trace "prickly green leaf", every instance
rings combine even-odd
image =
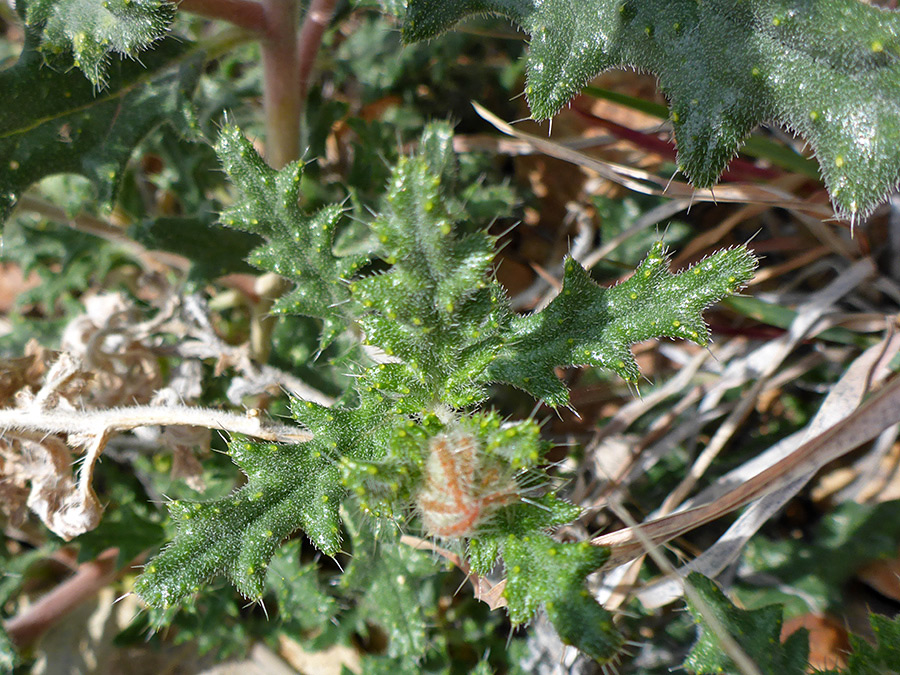
[[[184,128],[191,124],[188,99],[200,74],[202,58],[190,44],[173,40],[163,41],[139,63],[126,61],[113,64],[109,70],[107,86],[100,94],[77,72],[57,72],[45,66],[36,48],[37,34],[28,29],[25,46],[18,62],[12,67],[0,73],[0,88],[5,99],[0,114],[0,219],[5,220],[23,191],[33,183],[49,175],[61,173],[78,173],[97,183],[100,206],[109,206],[115,197],[122,172],[135,146],[151,129],[165,122],[180,122]]]
[[[755,125],[772,120],[801,134],[816,151],[825,183],[840,214],[853,218],[869,213],[900,179],[900,148],[895,141],[900,135],[900,14],[851,0],[755,0],[751,2],[676,0],[547,0],[539,3],[532,0],[410,0],[404,30],[407,42],[431,38],[468,14],[488,12],[503,15],[518,23],[531,37],[526,91],[535,119],[550,118],[594,76],[612,67],[632,67],[655,73],[669,101],[681,168],[696,185],[712,185]]]
[[[400,158],[390,180],[384,210],[371,227],[381,243],[385,260],[392,266],[385,273],[368,276],[352,284],[351,292],[369,312],[360,319],[369,341],[403,360],[412,388],[454,407],[464,405],[484,398],[483,373],[500,346],[499,333],[508,316],[507,301],[501,287],[489,275],[495,241],[484,232],[459,236],[453,231],[463,213],[455,195],[456,162],[452,147],[452,132],[448,125],[434,124],[423,133],[417,155]]]
[[[314,563],[300,563],[300,540],[294,539],[280,548],[271,561],[267,578],[267,588],[275,593],[280,615],[291,623],[296,623],[302,631],[321,630],[338,612],[336,600],[322,590],[319,580],[319,566]]]
[[[302,445],[282,445],[235,440],[229,445],[233,460],[247,476],[247,482],[225,498],[203,503],[172,502],[169,512],[178,529],[175,539],[148,565],[136,584],[136,592],[151,606],[168,606],[196,591],[200,584],[217,573],[224,573],[241,593],[250,598],[258,598],[263,593],[268,563],[282,541],[301,529],[317,548],[328,555],[334,555],[340,547],[339,507],[344,495],[338,463],[339,456],[372,457],[383,451],[384,431],[379,425],[384,409],[364,399],[364,405],[357,409],[326,409],[313,404],[297,406],[299,414],[316,437]]]
[[[174,15],[175,4],[164,0],[30,0],[26,7],[26,21],[31,26],[39,24],[43,27],[42,50],[54,55],[69,50],[73,52],[75,66],[81,69],[95,87],[107,84],[107,68],[111,54],[133,58],[165,35]]]
[[[381,627],[389,637],[386,656],[409,665],[420,660],[428,647],[426,608],[433,606],[437,594],[435,584],[425,578],[435,575],[435,562],[427,553],[399,543],[396,537],[384,531],[379,532],[377,537],[363,531],[352,536],[353,557],[350,567],[340,580],[342,586],[366,590],[358,608],[358,620]]]
[[[612,622],[612,615],[597,604],[585,587],[585,577],[601,566],[608,557],[608,550],[592,546],[588,542],[574,543],[560,543],[543,534],[536,533],[529,536],[509,536],[503,544],[502,553],[507,572],[507,584],[504,591],[511,621],[515,624],[529,621],[540,606],[544,606],[551,621],[564,642],[575,646],[601,663],[608,662],[618,654],[624,639]]]
[[[888,673],[896,674],[900,665],[900,618],[891,619],[871,612],[869,620],[877,644],[873,645],[858,635],[850,635],[851,651],[847,661],[847,665],[843,671],[847,675],[882,675]]]
[[[366,391],[383,393],[403,412],[415,413],[437,401],[457,408],[484,400],[489,382],[508,382],[555,406],[567,403],[568,391],[552,370],[559,365],[600,365],[634,382],[639,375],[629,348],[634,342],[660,336],[681,337],[705,345],[709,334],[699,313],[715,301],[736,291],[750,277],[756,262],[744,247],[718,253],[679,275],[668,273],[663,245],[659,242],[631,280],[608,291],[597,286],[574,260],[567,263],[563,292],[545,311],[525,317],[514,317],[504,290],[491,275],[494,240],[484,232],[457,234],[462,211],[456,195],[452,132],[446,124],[434,124],[423,133],[417,154],[399,159],[390,179],[383,211],[370,226],[381,245],[379,253],[389,269],[346,283],[361,265],[361,257],[337,258],[331,248],[331,236],[341,211],[335,207],[324,209],[312,219],[303,219],[297,205],[300,167],[297,163],[277,172],[268,167],[235,127],[225,128],[218,149],[227,172],[241,189],[244,198],[222,216],[223,223],[258,233],[270,240],[251,257],[256,264],[297,281],[297,290],[280,303],[280,308],[325,319],[323,342],[327,343],[350,318],[359,322],[369,342],[397,360],[366,373],[361,384]]]
[[[277,302],[272,311],[310,316],[324,320],[320,346],[325,347],[345,328],[349,309],[344,306],[350,298],[346,282],[366,259],[361,255],[337,256],[332,249],[335,230],[342,217],[343,209],[337,205],[324,208],[311,216],[304,215],[298,205],[303,164],[295,161],[279,171],[269,167],[237,127],[226,124],[219,137],[217,152],[226,173],[240,191],[240,201],[221,214],[221,222],[225,225],[261,235],[268,243],[254,250],[249,259],[255,266],[277,273],[296,283],[294,290]]]
[[[223,570],[246,595],[259,596],[266,565],[279,541],[302,528],[325,553],[336,550],[337,502],[347,498],[347,511],[391,519],[390,528],[378,534],[384,548],[377,562],[353,540],[353,566],[342,583],[373,588],[358,608],[362,621],[382,625],[393,638],[387,659],[421,656],[424,642],[417,618],[395,619],[420,604],[406,585],[411,562],[391,549],[396,527],[421,517],[422,523],[448,521],[447,532],[471,538],[469,552],[474,568],[486,573],[501,556],[508,572],[507,598],[513,622],[525,622],[543,605],[564,640],[607,662],[616,655],[622,639],[584,587],[585,577],[604,562],[608,553],[590,545],[556,543],[544,531],[574,518],[581,510],[549,494],[520,499],[546,479],[540,468],[545,449],[535,422],[504,423],[496,413],[461,413],[460,408],[483,399],[490,382],[507,381],[559,405],[568,394],[553,372],[555,366],[587,362],[623,370],[612,358],[575,361],[574,350],[587,348],[633,363],[628,347],[635,340],[668,335],[703,341],[708,337],[699,313],[714,300],[737,289],[751,274],[756,261],[744,248],[722,253],[677,276],[668,272],[662,244],[658,244],[631,280],[608,292],[594,284],[583,269],[569,265],[562,294],[543,313],[517,318],[491,271],[494,240],[484,232],[466,233],[455,183],[456,167],[449,127],[438,124],[427,128],[414,155],[401,159],[392,173],[383,210],[369,226],[380,244],[374,272],[361,276],[360,260],[337,257],[330,241],[340,211],[326,208],[310,220],[298,212],[299,164],[277,172],[266,166],[239,131],[228,127],[220,139],[220,158],[243,196],[221,219],[225,224],[258,233],[269,241],[251,259],[298,282],[297,307],[336,325],[358,321],[366,340],[393,358],[357,371],[356,386],[344,399],[361,398],[357,409],[295,401],[292,416],[314,434],[312,442],[289,448],[235,443],[232,450],[249,481],[225,500],[173,511],[173,515],[189,514],[172,547],[161,554],[138,584],[140,594],[157,605],[172,601],[217,570]],[[343,522],[352,536],[356,528],[352,517]]]
[[[598,286],[573,258],[566,261],[562,290],[545,310],[514,320],[504,346],[488,370],[492,379],[515,385],[553,405],[566,404],[569,392],[553,371],[555,366],[576,365],[596,365],[612,370],[628,381],[636,381],[640,373],[629,347],[634,343],[656,337],[683,338],[704,346],[709,340],[709,331],[700,313],[714,302],[737,291],[750,279],[757,261],[744,246],[719,252],[676,274],[669,272],[667,251],[659,241],[628,280],[608,289]]]
[[[488,530],[469,541],[467,558],[474,571],[479,574],[486,575],[492,570],[505,540],[509,535],[526,536],[540,533],[545,529],[555,527],[575,520],[583,512],[580,507],[561,500],[551,493],[538,498],[531,498],[526,502],[517,502],[506,507],[494,517]]]
[[[341,497],[341,488],[333,461],[329,460],[317,443],[289,446],[232,441],[230,450],[234,460],[247,474],[248,482],[224,499],[201,503],[172,502],[169,507],[171,516],[178,528],[175,538],[146,568],[136,584],[136,592],[151,606],[168,606],[197,591],[201,584],[217,573],[224,573],[244,596],[257,599],[263,591],[268,562],[281,541],[302,528],[319,549],[332,556],[337,551],[340,543],[338,509]]]
[[[712,581],[693,572],[687,580],[700,595],[716,618],[741,647],[747,656],[757,664],[763,673],[777,673],[781,675],[801,675],[807,671],[808,661],[808,636],[805,630],[795,632],[782,644],[780,640],[782,621],[782,607],[774,605],[750,611],[737,608]],[[732,660],[723,649],[719,639],[705,617],[706,608],[696,606],[688,599],[688,608],[700,630],[698,639],[682,666],[690,672],[698,675],[738,671]]]

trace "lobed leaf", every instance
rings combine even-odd
[[[698,186],[712,186],[754,126],[769,121],[784,125],[807,139],[817,155],[825,183],[839,214],[853,218],[867,215],[900,180],[900,147],[894,140],[900,136],[900,12],[871,7],[857,0],[753,0],[748,2],[677,0],[551,0],[410,0],[403,32],[408,42],[431,38],[471,13],[498,13],[518,23],[531,37],[526,91],[535,119],[550,118],[598,73],[613,67],[631,67],[655,73],[668,100],[678,151],[679,168]]]
[[[575,646],[599,662],[607,663],[617,655],[623,643],[623,636],[613,625],[611,615],[596,602],[585,587],[586,577],[600,567],[608,557],[609,550],[592,546],[587,542],[562,544],[545,534],[545,530],[574,520],[581,513],[581,508],[563,501],[550,494],[509,505],[496,515],[482,533],[469,541],[467,558],[476,574],[487,575],[492,571],[498,556],[502,557],[507,575],[507,582],[504,592],[512,624],[526,623],[543,606],[563,642]]]
[[[221,213],[221,223],[260,235],[268,241],[251,252],[249,261],[257,267],[277,273],[295,283],[295,288],[276,303],[272,311],[310,316],[324,320],[320,347],[325,348],[346,327],[349,310],[344,306],[350,299],[346,282],[367,259],[363,254],[339,256],[332,251],[335,232],[344,210],[336,205],[324,208],[311,216],[304,216],[299,205],[302,164],[295,161],[279,171],[268,166],[247,138],[234,125],[227,125],[222,129],[217,146],[217,152],[225,172],[242,194],[234,206]]]
[[[484,399],[490,382],[505,381],[559,406],[568,400],[568,391],[553,371],[556,366],[588,363],[610,368],[633,380],[638,376],[629,345],[655,336],[682,337],[703,344],[710,338],[700,313],[714,301],[737,290],[751,275],[757,261],[744,247],[721,252],[676,275],[668,271],[665,247],[658,242],[630,280],[610,289],[600,288],[574,260],[567,263],[562,293],[543,311],[522,318],[512,313],[505,291],[491,274],[495,240],[483,231],[466,234],[456,186],[456,164],[448,125],[429,125],[415,154],[400,159],[391,175],[383,208],[370,227],[379,244],[372,273],[359,275],[364,257],[338,257],[331,241],[341,211],[332,206],[307,219],[299,211],[300,164],[276,171],[268,167],[236,127],[225,128],[219,142],[220,159],[242,196],[221,218],[225,224],[259,234],[268,241],[251,255],[252,262],[297,281],[297,290],[283,303],[288,309],[326,320],[325,341],[351,321],[359,322],[367,342],[382,349],[390,359],[357,372],[356,388],[344,398],[360,397],[358,409],[295,401],[292,416],[313,432],[315,439],[301,446],[283,447],[233,442],[232,451],[249,481],[225,500],[172,510],[185,520],[172,546],[159,556],[138,583],[139,593],[152,603],[165,604],[216,571],[224,571],[243,593],[255,598],[262,592],[265,567],[279,542],[301,528],[324,553],[337,551],[338,502],[348,496],[361,513],[391,520],[394,528],[430,508],[450,519],[464,511],[469,560],[477,572],[487,574],[501,556],[507,569],[506,597],[512,622],[523,623],[543,606],[563,639],[604,663],[616,656],[623,638],[585,588],[585,577],[602,565],[609,552],[587,544],[560,543],[547,536],[546,529],[571,521],[581,510],[552,494],[535,495],[545,478],[541,466],[546,447],[533,420],[507,424],[492,412],[461,413],[460,409]],[[424,653],[424,628],[414,593],[403,570],[419,564],[385,543],[378,562],[354,539],[353,565],[344,578],[354,586],[362,578],[373,588],[358,610],[392,634],[387,660]]]
[[[612,615],[596,602],[585,587],[585,577],[601,566],[608,556],[608,550],[592,546],[588,542],[572,543],[560,543],[545,535],[537,533],[533,535],[507,538],[502,547],[502,554],[508,575],[504,595],[507,599],[510,618],[514,624],[529,621],[542,603],[562,641],[575,646],[599,662],[606,663],[618,654],[625,640],[612,623]]]
[[[299,529],[303,529],[320,550],[332,556],[338,549],[340,542],[338,509],[341,497],[341,488],[335,467],[312,443],[298,446],[282,446],[233,440],[230,450],[235,461],[247,474],[248,482],[226,498],[202,503],[171,502],[169,506],[170,514],[178,529],[173,541],[148,564],[136,583],[135,590],[147,604],[157,607],[167,607],[198,591],[201,584],[216,574],[224,573],[241,593],[249,598],[259,598],[263,591],[268,562],[282,541]]]
[[[887,673],[896,673],[900,663],[900,618],[890,619],[872,612],[869,616],[872,633],[876,640],[876,644],[872,645],[865,639],[857,635],[850,635],[850,641],[852,650],[847,660],[847,665],[843,672],[849,675],[881,675]],[[831,674],[838,671],[826,671]]]
[[[299,530],[303,531],[317,548],[328,555],[334,555],[340,548],[340,525],[339,508],[345,493],[337,460],[342,455],[365,458],[383,452],[383,428],[377,425],[384,411],[377,403],[367,400],[357,409],[326,409],[311,403],[294,407],[316,436],[312,440],[300,445],[281,445],[235,440],[229,445],[233,460],[247,476],[247,482],[223,499],[200,503],[170,503],[170,514],[178,529],[174,540],[148,564],[136,583],[135,590],[148,605],[166,607],[197,591],[201,583],[218,573],[224,573],[242,594],[250,598],[259,598],[264,590],[268,564],[280,543]]]
[[[630,348],[631,344],[656,337],[683,338],[704,346],[709,342],[709,331],[700,313],[714,302],[737,291],[751,278],[756,265],[756,258],[744,247],[721,251],[676,274],[668,271],[667,252],[662,242],[657,242],[631,277],[613,288],[606,289],[598,286],[574,259],[566,260],[562,290],[543,311],[514,319],[504,345],[489,368],[489,375],[495,380],[512,384],[553,405],[562,405],[568,402],[568,391],[553,371],[556,366],[593,365],[612,370],[628,381],[637,381],[639,372]]]
[[[296,624],[304,631],[320,631],[334,618],[338,611],[336,600],[324,591],[319,580],[319,566],[314,563],[300,563],[300,541],[295,539],[282,546],[271,560],[267,581],[267,588],[274,592],[280,613],[286,620]]]
[[[509,312],[504,291],[490,276],[495,240],[483,231],[461,236],[454,231],[463,213],[455,195],[456,161],[452,146],[452,131],[447,124],[433,124],[423,133],[417,155],[400,158],[389,182],[384,209],[371,228],[381,244],[384,260],[392,266],[386,272],[365,277],[351,284],[351,293],[369,311],[359,319],[369,341],[402,360],[412,389],[418,389],[428,398],[453,406],[465,405],[484,399],[483,374],[500,345],[499,334]]]
[[[135,146],[152,129],[163,123],[180,123],[185,130],[193,124],[187,103],[201,72],[202,58],[189,43],[172,40],[162,42],[145,57],[142,64],[131,62],[116,63],[110,68],[106,89],[98,95],[91,84],[75,72],[57,72],[43,65],[43,58],[37,50],[38,35],[28,28],[22,54],[14,66],[0,73],[0,86],[5,104],[0,111],[0,221],[5,220],[24,190],[46,176],[63,173],[81,174],[96,183],[99,189],[98,200],[101,206],[109,206],[115,197],[122,174]]]
[[[134,57],[165,35],[174,16],[175,4],[165,0],[30,0],[26,6],[25,14],[28,26],[43,25],[42,51],[54,54],[71,50],[74,57],[74,65],[79,68],[95,87],[107,84],[107,69],[111,54]]]
[[[782,644],[780,640],[782,621],[782,608],[775,605],[748,611],[736,607],[712,581],[696,573],[692,573],[687,580],[699,594],[718,621],[737,642],[751,660],[755,662],[763,673],[778,673],[782,675],[800,675],[807,672],[808,658],[808,633],[804,630],[795,632]],[[687,608],[700,628],[698,639],[681,667],[697,675],[739,671],[730,657],[722,647],[721,642],[705,615],[706,608],[697,606],[688,599]]]
[[[430,647],[427,632],[428,618],[426,612],[436,602],[439,586],[434,579],[435,564],[429,553],[398,543],[396,534],[382,528],[371,528],[371,522],[356,532],[350,527],[353,557],[350,566],[342,577],[340,583],[343,588],[366,589],[357,607],[357,620],[361,623],[378,625],[389,638],[386,656],[408,666],[421,660]]]

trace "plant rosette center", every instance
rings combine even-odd
[[[424,471],[424,483],[416,501],[425,531],[432,536],[469,538],[501,507],[519,500],[518,486],[513,476],[498,462],[482,456],[478,439],[459,429],[433,437],[430,441]]]

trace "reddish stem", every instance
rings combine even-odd
[[[209,18],[225,20],[260,35],[264,76],[263,101],[267,129],[266,158],[270,165],[277,169],[298,158],[300,153],[300,119],[314,64],[321,45],[323,36],[334,14],[338,0],[313,0],[305,16],[299,35],[297,30],[298,0],[181,0],[179,8]]]
[[[22,613],[5,622],[4,626],[13,643],[20,649],[28,647],[42,635],[53,625],[63,619],[78,606],[95,595],[99,590],[107,585],[119,575],[116,564],[119,553],[118,548],[110,548],[99,555],[95,560],[81,564],[75,574],[46,594]],[[132,566],[128,565],[120,571],[123,572]]]
[[[337,0],[313,0],[304,20],[299,39],[297,60],[299,92],[301,101],[305,101],[308,91],[311,73],[325,32],[334,14]]]
[[[181,0],[178,8],[207,18],[223,20],[245,29],[261,35],[266,33],[266,21],[262,5],[258,2],[251,0]]]
[[[297,81],[297,30],[298,8],[297,0],[263,0],[263,7],[268,28],[265,39],[261,42],[264,75],[263,96],[267,135],[266,144],[266,159],[273,168],[279,169],[300,156],[300,116],[302,101]]]

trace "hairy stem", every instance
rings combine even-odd
[[[94,411],[76,411],[68,409],[42,407],[37,396],[33,405],[24,408],[0,410],[0,434],[30,445],[41,456],[46,456],[45,469],[29,476],[32,486],[28,506],[39,515],[49,529],[67,541],[94,528],[99,522],[103,509],[92,487],[95,466],[114,432],[145,426],[176,426],[203,427],[231,433],[239,433],[272,442],[297,443],[311,440],[312,434],[295,427],[262,423],[258,416],[244,416],[214,410],[181,406],[142,406]],[[72,482],[69,466],[70,454],[56,434],[68,434],[68,444],[85,446],[86,451],[78,472],[77,484]]]
[[[123,431],[145,426],[196,426],[229,433],[238,433],[273,442],[294,443],[306,441],[312,437],[309,433],[294,427],[276,424],[264,424],[259,417],[243,415],[212,409],[183,406],[135,406],[92,411],[88,410],[74,411],[54,409],[0,409],[0,430],[49,433],[73,433],[94,436],[111,431]]]

